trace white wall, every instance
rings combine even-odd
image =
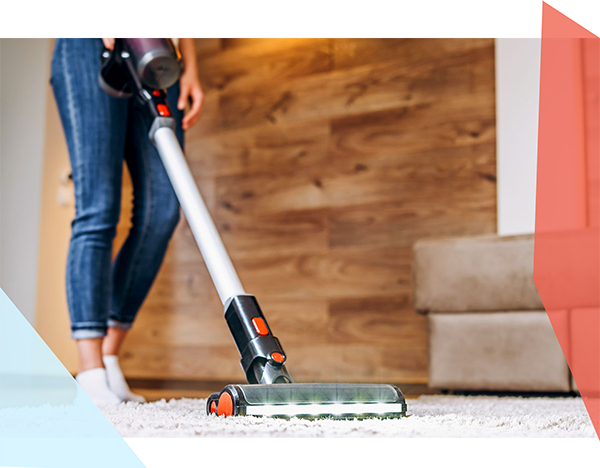
[[[496,39],[496,100],[497,122],[497,216],[498,234],[503,235],[530,233],[534,232],[538,125],[539,85],[541,39]]]
[[[49,74],[47,57],[49,44],[47,39],[0,39],[0,286],[30,322],[34,324],[36,304],[36,288],[42,172],[45,137],[46,102]]]

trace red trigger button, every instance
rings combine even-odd
[[[167,117],[169,117],[171,114],[169,108],[164,104],[158,104],[157,106],[157,110],[160,116]]]

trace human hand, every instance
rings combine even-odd
[[[103,43],[106,48],[110,50],[114,50],[115,38],[102,38]]]
[[[184,110],[188,101],[191,100],[191,106],[189,110],[185,115],[182,121],[183,130],[187,130],[199,120],[204,102],[204,96],[195,67],[189,67],[191,68],[184,71],[180,79],[180,95],[177,106],[179,110]]]

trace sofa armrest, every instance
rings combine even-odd
[[[413,246],[413,277],[415,309],[420,312],[447,312],[531,310],[543,310],[543,306],[533,281],[534,235],[507,236],[503,237],[493,235],[465,238],[419,241]]]

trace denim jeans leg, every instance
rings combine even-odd
[[[102,337],[106,332],[111,296],[111,251],[120,209],[121,181],[128,108],[128,102],[110,97],[99,88],[98,81],[102,43],[100,39],[57,39],[53,56],[51,80],[69,151],[75,192],[76,213],[73,222],[67,262],[67,296],[73,338],[78,339]]]
[[[132,228],[114,263],[112,277],[112,296],[109,325],[125,329],[130,327],[138,311],[147,295],[160,267],[170,239],[179,219],[179,204],[157,150],[149,140],[147,129],[135,108],[130,108],[125,154],[125,158],[132,178],[134,201],[133,207]],[[177,101],[179,97],[179,84],[167,90],[167,98],[176,122],[176,135],[183,146],[183,131],[181,127],[183,112],[177,109]]]

